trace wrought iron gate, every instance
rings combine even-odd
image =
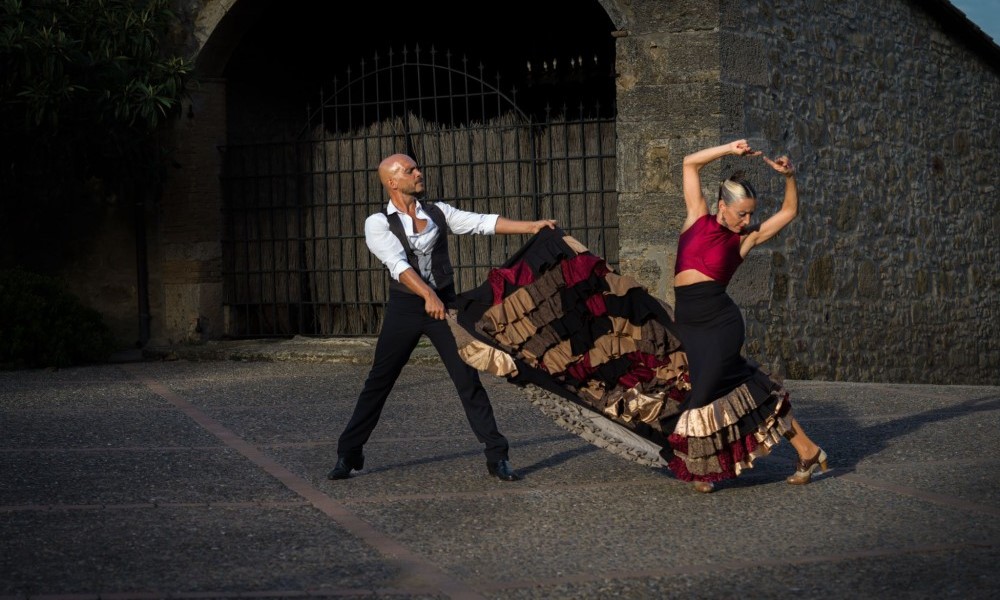
[[[428,196],[465,210],[499,214],[514,219],[556,218],[560,227],[617,268],[618,238],[614,119],[584,116],[584,106],[573,120],[563,112],[538,121],[518,108],[515,94],[506,95],[479,75],[452,64],[451,55],[432,52],[426,61],[418,49],[363,63],[359,73],[352,73],[309,114],[308,124],[291,141],[230,145],[225,148],[224,304],[228,337],[315,336],[364,336],[378,334],[388,291],[388,271],[368,250],[364,240],[364,219],[388,203],[375,169],[386,155],[401,152],[413,156],[423,171]],[[527,236],[449,236],[458,291],[474,287],[527,240]]]

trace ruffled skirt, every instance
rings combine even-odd
[[[701,390],[700,381],[689,376],[689,350],[681,345],[688,335],[694,344],[696,362],[690,370],[716,368],[707,349],[712,342],[695,334],[701,329],[697,318],[685,318],[685,328],[676,323],[672,307],[654,297],[633,279],[611,271],[602,259],[559,229],[540,231],[502,266],[491,270],[486,281],[474,289],[459,294],[450,322],[463,360],[474,367],[520,385],[532,385],[595,412],[631,436],[643,439],[659,449],[659,463],[668,465],[679,479],[715,481],[735,476],[776,443],[788,425],[782,420],[787,411],[787,396],[782,387],[743,360],[722,367],[738,366],[738,377],[730,374],[718,380],[731,388],[716,398],[714,385],[692,396],[691,381]],[[743,342],[740,336],[735,346],[737,353]]]
[[[745,326],[739,309],[726,292],[725,286],[716,282],[705,282],[676,288],[675,326],[688,360],[692,388],[686,399],[683,412],[668,438],[669,446],[661,454],[677,477],[686,481],[718,481],[738,476],[743,469],[751,468],[755,458],[767,455],[786,433],[791,432],[789,395],[780,382],[766,374],[759,366],[742,356]]]
[[[486,281],[476,288],[459,294],[452,321],[461,357],[474,367],[504,377],[518,385],[531,384],[592,410],[662,448],[671,430],[662,426],[681,413],[680,405],[688,388],[685,359],[677,336],[672,332],[671,308],[651,295],[633,279],[610,271],[604,260],[559,229],[543,229],[502,266],[491,269]]]

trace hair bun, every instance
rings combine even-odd
[[[719,195],[719,200],[725,200],[727,205],[742,197],[748,197],[756,199],[757,196],[756,191],[752,185],[744,176],[744,171],[740,170],[735,172],[725,181],[720,184]]]

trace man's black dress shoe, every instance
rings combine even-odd
[[[489,474],[496,477],[501,480],[506,481],[513,481],[520,480],[521,476],[515,471],[509,460],[503,459],[496,462],[487,462],[487,466]]]
[[[352,470],[362,470],[364,463],[364,456],[362,455],[355,459],[351,459],[343,457],[339,457],[335,466],[328,474],[328,479],[333,480],[345,479],[349,478]]]

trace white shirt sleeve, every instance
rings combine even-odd
[[[391,232],[386,215],[382,213],[374,213],[365,220],[365,240],[369,249],[388,269],[393,279],[398,281],[401,274],[411,267],[407,259],[405,250],[396,235]]]
[[[451,232],[457,234],[471,234],[494,235],[497,221],[500,215],[494,214],[483,214],[459,210],[443,202],[435,202],[435,205],[441,209]]]

